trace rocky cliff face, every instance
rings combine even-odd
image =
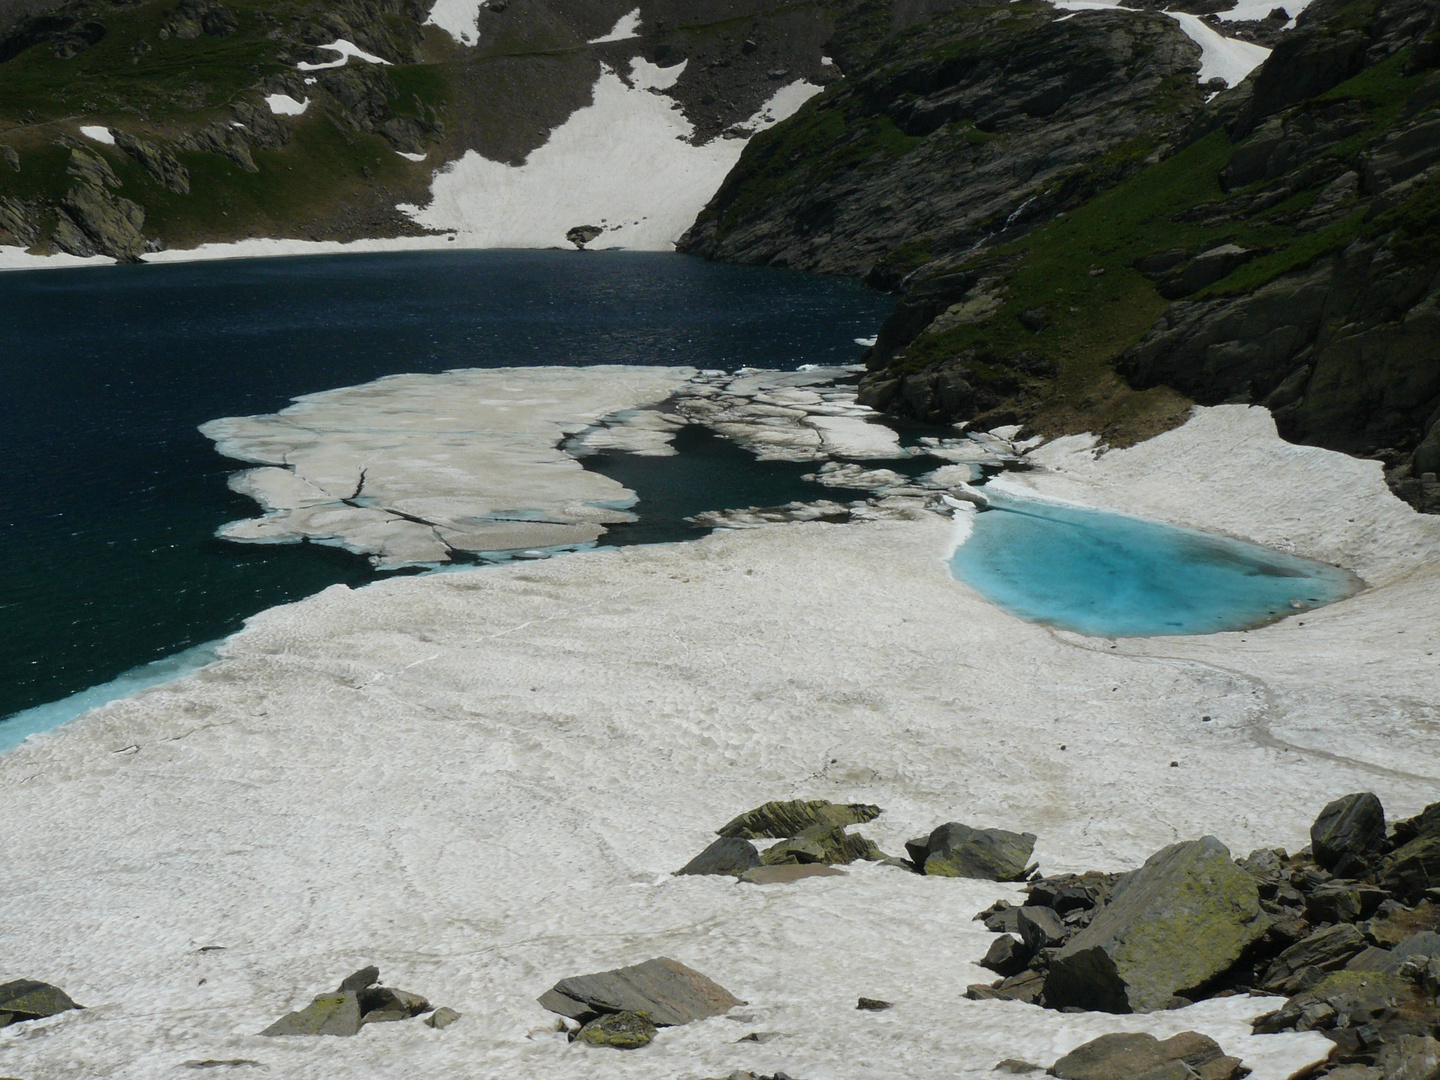
[[[734,129],[783,87],[803,78],[818,86],[839,77],[821,61],[821,48],[834,29],[825,3],[769,0],[302,0],[4,0],[0,8],[0,245],[133,260],[149,249],[255,237],[343,240],[424,232],[396,206],[427,203],[432,172],[472,150],[494,162],[517,166],[592,97],[603,68],[625,75],[636,55],[662,66],[686,65],[667,95],[679,104],[698,142],[750,135]],[[340,41],[360,52],[326,48]]]
[[[878,407],[929,422],[1021,423],[1049,434],[1088,428],[1121,445],[1182,420],[1191,402],[1253,401],[1272,408],[1286,437],[1383,459],[1396,492],[1423,509],[1440,510],[1440,311],[1440,6],[1430,0],[1317,0],[1288,32],[1268,31],[1275,52],[1241,84],[1205,103],[1211,87],[1196,87],[1198,52],[1166,16],[1116,10],[1060,13],[1043,4],[972,4],[897,32],[792,120],[755,140],[683,245],[706,256],[851,274],[900,293],[900,303],[870,353],[864,398]]]

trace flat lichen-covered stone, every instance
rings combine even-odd
[[[11,1014],[13,1021],[44,1018],[65,1011],[81,1008],[60,988],[36,980],[22,979],[0,984],[0,1014]]]
[[[1260,909],[1256,880],[1234,864],[1226,847],[1212,836],[1164,848],[1117,885],[1110,901],[1087,927],[1068,942],[1054,959],[1045,983],[1045,1002],[1054,1007],[1071,1006],[1114,1013],[1145,1012],[1166,1008],[1174,996],[1195,990],[1230,968],[1271,923]]]
[[[645,1011],[624,1011],[603,1016],[586,1024],[579,1032],[577,1037],[588,1045],[628,1050],[641,1048],[652,1041],[658,1029]]]
[[[1114,1033],[1101,1036],[1082,1045],[1058,1060],[1048,1072],[1061,1080],[1133,1080],[1172,1064],[1180,1064],[1191,1070],[1199,1070],[1216,1062],[1234,1062],[1231,1068],[1213,1071],[1227,1076],[1233,1075],[1240,1065],[1238,1060],[1226,1058],[1220,1046],[1208,1036],[1192,1031],[1180,1033],[1162,1042],[1149,1033]],[[1176,1070],[1181,1076],[1194,1075],[1183,1070]]]
[[[672,959],[659,957],[635,966],[562,979],[538,1000],[546,1009],[583,1022],[607,1013],[645,1012],[656,1026],[679,1025],[725,1012],[742,1002],[706,976]]]
[[[770,801],[738,816],[716,831],[721,837],[739,837],[747,839],[766,838],[779,839],[795,837],[811,827],[822,825],[828,828],[842,828],[872,821],[883,811],[877,806],[866,804],[834,804],[826,800]]]
[[[261,1032],[261,1036],[310,1035],[352,1036],[361,1028],[361,1010],[356,993],[344,992],[318,996],[304,1009],[288,1014]]]

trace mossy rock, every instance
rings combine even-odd
[[[588,1045],[626,1050],[638,1049],[649,1044],[658,1030],[646,1011],[626,1011],[603,1016],[586,1024],[579,1032],[577,1037]]]
[[[769,848],[760,855],[760,863],[767,866],[785,864],[848,864],[857,860],[877,861],[886,857],[871,840],[860,835],[847,833],[844,828],[826,826],[822,824],[806,829],[797,836],[783,840]]]
[[[81,1008],[60,988],[36,980],[22,979],[0,984],[0,1014],[9,1014],[17,1021],[44,1018],[66,1011]]]
[[[721,837],[738,837],[746,839],[767,838],[779,839],[797,837],[808,829],[817,826],[833,829],[869,822],[879,816],[882,811],[878,806],[866,804],[834,804],[826,800],[790,800],[769,802],[738,816],[717,831]]]
[[[1189,997],[1230,969],[1268,928],[1271,920],[1261,911],[1256,880],[1234,864],[1226,847],[1212,836],[1164,848],[1118,884],[1110,900],[1089,925],[1064,946],[1051,965],[1044,991],[1047,1005],[1121,1013],[1146,1012],[1168,1007],[1176,995]]]

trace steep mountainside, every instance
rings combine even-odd
[[[749,136],[738,128],[781,89],[804,80],[819,87],[837,76],[820,58],[833,21],[824,3],[773,0],[294,0],[0,0],[0,245],[136,259],[149,249],[259,236],[341,240],[424,232],[397,204],[426,204],[433,170],[472,151],[497,166],[520,164],[577,111],[592,104],[606,69],[638,94],[647,88],[630,77],[635,57],[672,69],[664,92],[678,104],[695,146]]]
[[[1194,87],[1198,55],[1168,16],[1114,10],[1061,13],[1044,4],[982,2],[890,36],[849,78],[755,141],[681,246],[708,256],[850,273],[901,292],[901,302],[871,351],[863,394],[875,406],[930,422],[1019,423],[1050,434],[1089,428],[1116,445],[1131,442],[1182,419],[1190,401],[1263,403],[1273,409],[1285,437],[1383,459],[1396,492],[1419,507],[1440,511],[1440,374],[1440,5],[1433,0],[1316,0],[1251,76],[1205,105]]]

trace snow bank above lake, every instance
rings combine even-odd
[[[733,137],[719,137],[698,146],[690,141],[695,130],[677,103],[663,92],[679,78],[685,63],[662,69],[636,56],[626,79],[605,66],[594,87],[592,104],[576,111],[520,167],[492,161],[472,150],[435,173],[430,205],[399,207],[421,225],[438,230],[453,230],[464,247],[530,247],[569,246],[568,230],[587,225],[604,230],[591,245],[667,251],[691,224],[738,160],[749,136],[790,116],[821,88],[799,81],[780,88]]]
[[[1252,410],[1223,406],[1152,442],[1098,456],[1075,439],[1047,448],[1049,470],[1022,477],[1033,491],[1274,541],[1286,535],[1312,556],[1355,559],[1379,587],[1332,607],[1246,634],[1106,642],[1011,619],[950,578],[943,560],[955,525],[936,515],[862,525],[794,524],[715,535],[695,543],[603,550],[553,560],[333,589],[254,618],[200,674],[110,706],[0,757],[8,805],[0,916],[10,928],[0,976],[53,980],[90,1008],[0,1032],[7,1069],[20,1075],[170,1077],[183,1061],[253,1059],[278,1076],[722,1077],[739,1068],[826,1080],[985,1078],[1003,1057],[1049,1062],[1106,1030],[1202,1030],[1253,1067],[1255,1080],[1281,1080],[1331,1049],[1318,1033],[1251,1037],[1248,1020],[1274,1003],[1241,996],[1144,1016],[1064,1014],[961,997],[990,938],[969,916],[1011,888],[857,865],[848,875],[771,888],[671,875],[733,814],[767,799],[804,796],[879,803],[887,812],[862,830],[887,850],[947,819],[1035,831],[1044,870],[1130,867],[1164,844],[1211,831],[1240,855],[1259,845],[1301,846],[1318,807],[1344,791],[1376,790],[1393,818],[1419,810],[1440,784],[1440,665],[1435,664],[1440,525],[1392,500],[1374,464],[1280,442]],[[636,962],[661,953],[694,966],[749,1002],[728,1016],[665,1031],[632,1055],[567,1044],[534,998],[561,976]],[[364,962],[465,1016],[441,1034],[417,1024],[373,1025],[353,1039],[261,1039],[254,1034]],[[859,994],[897,1003],[881,1015],[855,1011]],[[752,1030],[778,1033],[768,1042],[737,1042]]]

